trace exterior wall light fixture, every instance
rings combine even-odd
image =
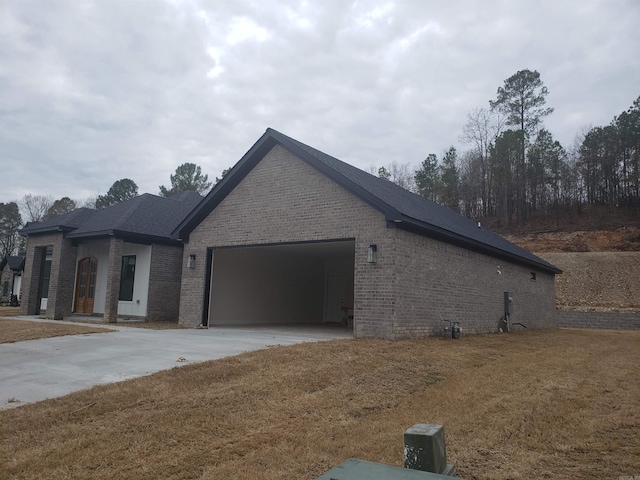
[[[196,254],[190,254],[187,261],[187,268],[193,269],[195,268]]]
[[[368,246],[367,259],[367,263],[371,264],[375,264],[377,261],[377,246],[376,244],[372,244]]]

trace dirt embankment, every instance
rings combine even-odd
[[[640,252],[640,228],[620,228],[613,230],[604,230],[561,232],[552,232],[532,233],[520,235],[504,235],[507,239],[530,251],[537,252],[551,252],[555,253],[568,252]]]
[[[614,311],[640,311],[640,252],[598,252],[558,253],[542,252],[537,255],[562,269],[564,274],[556,276],[556,304],[558,308],[569,310]]]
[[[563,270],[563,274],[556,277],[556,304],[559,309],[593,311],[640,311],[640,229],[633,228],[606,231],[548,232],[506,237],[511,241],[527,249]]]

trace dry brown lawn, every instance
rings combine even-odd
[[[0,306],[0,317],[15,316],[19,316],[20,314],[20,307],[19,307]]]
[[[102,333],[110,331],[109,329],[97,327],[90,327],[79,325],[55,324],[44,322],[36,322],[16,320],[2,317],[11,317],[20,315],[20,307],[12,307],[0,306],[0,343],[10,343],[19,341],[53,337],[57,336],[96,333]],[[150,329],[158,330],[186,328],[175,322],[168,322],[142,322],[136,323],[132,322],[113,324],[113,326],[121,326]]]
[[[95,327],[89,327],[78,325],[61,324],[50,322],[39,322],[0,318],[0,343],[7,343],[69,335],[73,335],[97,333],[104,333],[112,331],[108,329]]]
[[[0,412],[6,469],[4,479],[312,479],[351,456],[401,466],[404,430],[415,423],[444,423],[448,455],[461,476],[470,479],[615,479],[623,475],[640,475],[640,332],[565,330],[543,330],[500,335],[469,336],[459,340],[427,339],[395,342],[376,340],[332,341],[286,347],[279,346],[216,361],[186,366],[135,380],[98,387],[63,397]]]

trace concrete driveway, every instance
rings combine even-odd
[[[257,327],[157,330],[118,326],[113,332],[107,333],[57,337],[6,344],[0,344],[0,409],[19,406],[25,403],[61,396],[96,385],[124,380],[187,364],[220,358],[275,345],[290,345],[299,343],[352,337],[352,332],[346,329],[296,326],[286,327]]]

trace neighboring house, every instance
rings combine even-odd
[[[305,324],[353,322],[354,337],[402,338],[440,334],[448,321],[460,321],[463,329],[469,333],[494,332],[503,327],[504,292],[512,293],[512,320],[530,328],[555,327],[555,297],[554,276],[562,271],[474,222],[386,180],[371,175],[282,134],[270,128],[176,229],[175,234],[184,244],[179,322],[184,326],[301,323]]]
[[[59,319],[74,314],[103,316],[105,322],[115,322],[118,316],[154,320],[175,320],[178,314],[182,252],[182,243],[171,237],[171,233],[182,220],[203,198],[195,192],[184,192],[168,198],[145,194],[101,210],[80,209],[40,222],[27,224],[20,233],[27,237],[27,252],[23,280],[21,312],[26,315],[45,314],[47,318]]]
[[[15,256],[8,256],[0,261],[0,301],[16,306],[20,300],[22,273],[24,269],[25,261],[25,252],[20,252]]]

